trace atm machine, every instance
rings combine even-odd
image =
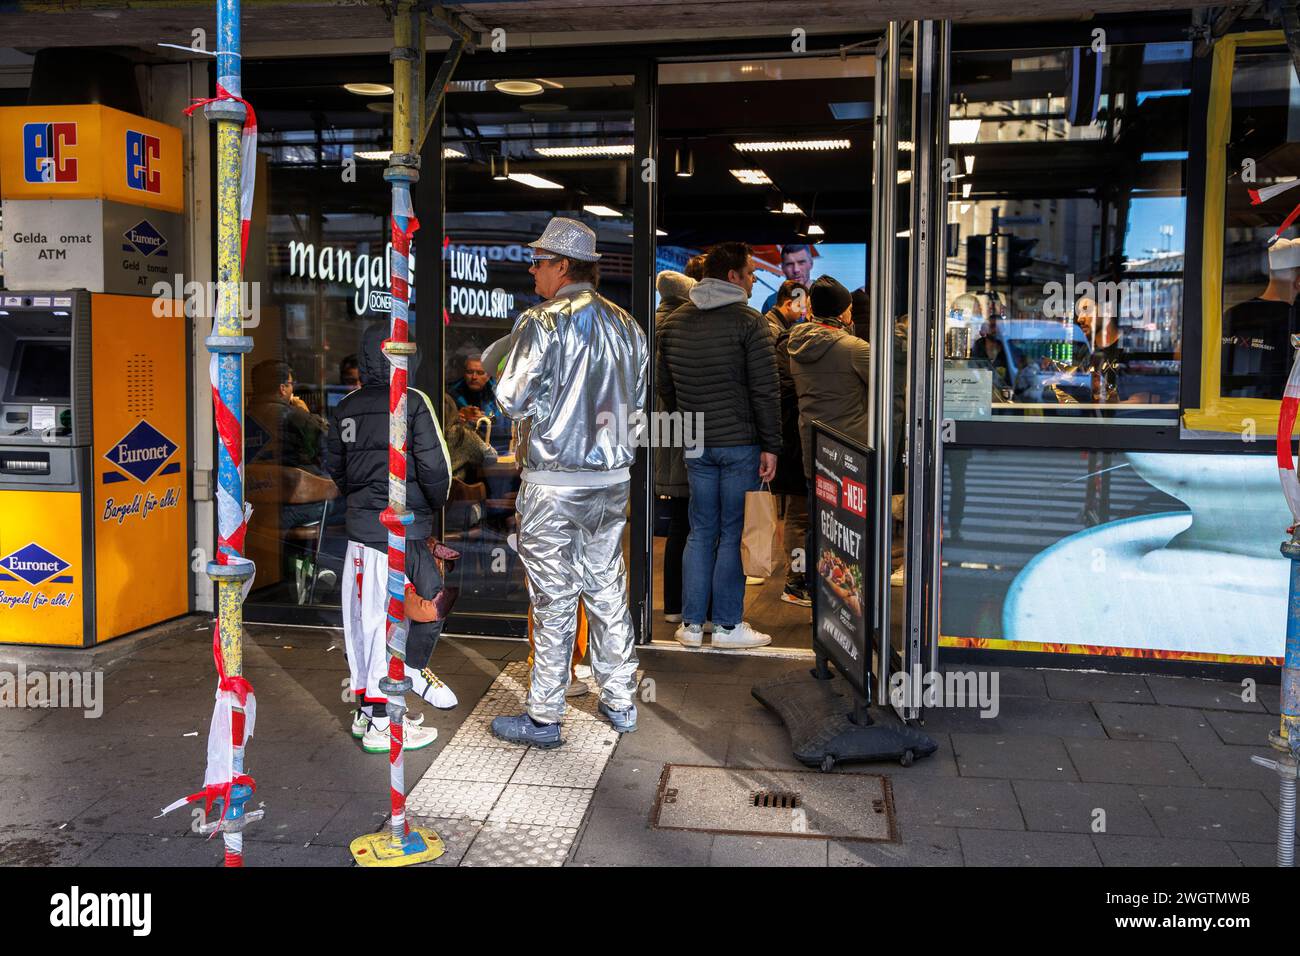
[[[154,299],[124,295],[26,291],[0,293],[0,642],[88,647],[189,611],[189,592],[185,319],[182,307],[158,317]]]

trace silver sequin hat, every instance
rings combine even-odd
[[[600,258],[600,254],[595,251],[596,235],[591,228],[575,220],[563,217],[553,217],[548,223],[541,237],[527,244],[530,247],[551,252],[580,261],[593,262]]]

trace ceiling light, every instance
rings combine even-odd
[[[912,181],[912,170],[897,170],[897,184],[906,184]]]
[[[442,158],[446,160],[459,159],[463,159],[467,158],[466,153],[459,149],[449,146],[444,146],[442,153]]]
[[[769,185],[773,183],[768,175],[761,169],[733,169],[729,171],[737,180],[744,184],[751,185]]]
[[[966,182],[962,184],[962,198],[965,199],[969,198],[971,193],[971,182]]]
[[[354,157],[365,160],[388,160],[391,156],[391,150],[369,150],[365,151],[354,151]]]
[[[494,88],[500,92],[520,96],[530,96],[540,94],[544,88],[542,84],[533,80],[500,80],[493,83]]]
[[[971,203],[961,203],[959,207],[959,211],[963,216],[968,212],[971,207]]]
[[[392,87],[386,84],[378,83],[358,82],[342,84],[344,89],[355,94],[370,96],[385,96],[390,95],[394,92]]]
[[[780,211],[782,214],[797,215],[803,215],[804,211],[795,203],[789,201],[785,201]]]
[[[604,144],[606,145],[554,146],[535,147],[535,152],[542,156],[550,158],[566,158],[600,156],[613,156],[632,155],[635,147],[631,144]]]
[[[816,223],[812,223],[808,226],[807,233],[808,236],[817,236],[824,235],[824,231],[822,227]]]
[[[564,189],[563,185],[530,173],[510,173],[507,177],[511,180],[534,188],[543,189]]]
[[[605,205],[595,204],[583,205],[584,210],[594,215],[605,217],[622,217],[622,212]]]
[[[914,150],[914,145],[912,141],[898,141],[898,150],[903,151],[910,152]]]
[[[851,142],[847,139],[810,139],[804,140],[762,141],[756,142],[734,143],[734,148],[741,152],[776,152],[799,151],[823,151],[849,149]]]
[[[905,229],[900,231],[896,232],[896,238],[910,238],[911,234],[910,229]]]
[[[654,233],[658,236],[667,236],[668,234],[667,232],[661,229],[656,229]]]
[[[954,144],[969,144],[977,142],[982,120],[977,119],[949,119],[949,143]]]
[[[510,178],[508,160],[506,155],[489,154],[489,170],[491,178],[496,181],[505,181]]]
[[[963,158],[965,169],[968,174],[972,174],[975,162],[975,158],[974,154],[966,154]]]

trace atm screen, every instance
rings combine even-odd
[[[70,402],[71,358],[71,347],[68,341],[27,339],[18,341],[6,400],[12,402],[41,402],[66,403]]]

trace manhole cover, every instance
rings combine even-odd
[[[812,772],[667,764],[662,775],[653,816],[657,828],[753,835],[795,836],[873,841],[895,841],[894,811],[889,780],[882,776],[862,774],[827,774]]]

